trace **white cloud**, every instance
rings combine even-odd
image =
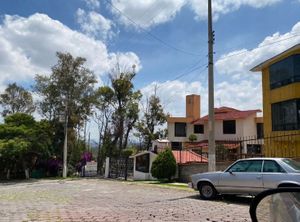
[[[256,48],[251,50],[247,49],[241,49],[221,56],[216,62],[215,68],[216,72],[216,80],[221,79],[226,75],[226,80],[220,81],[215,83],[215,107],[224,106],[228,106],[242,110],[257,109],[262,109],[262,94],[261,73],[253,73],[248,71],[253,67],[295,45],[300,43],[300,21],[292,27],[291,31],[283,34],[277,33],[266,37]],[[143,88],[142,91],[146,96],[148,96],[154,93],[155,86],[158,86],[157,94],[161,99],[166,111],[170,113],[173,116],[185,116],[185,95],[193,93],[201,95],[201,114],[203,115],[207,113],[208,102],[207,93],[207,87],[206,83],[201,82],[184,82],[176,80],[178,81],[169,81],[165,83],[154,82]]]
[[[153,0],[142,1],[128,0],[112,0],[113,7],[111,7],[112,12],[117,16],[120,22],[127,26],[133,26],[137,28],[137,26],[127,19],[124,15],[128,16],[132,20],[137,23],[139,27],[147,28],[163,23],[167,22],[173,19],[180,10],[186,5],[190,7],[194,12],[196,14],[196,18],[202,20],[207,20],[207,0],[159,0],[161,1]],[[237,10],[243,6],[247,6],[255,8],[261,8],[269,6],[277,3],[283,0],[214,0],[212,5],[213,9],[214,17],[216,19],[220,16]],[[119,9],[122,13],[120,15]],[[115,6],[118,10],[114,9]]]
[[[147,28],[172,20],[185,4],[185,0],[158,0],[160,1],[152,0],[143,1],[129,0],[112,0],[112,4],[124,14],[137,23],[139,27]],[[120,22],[127,26],[135,26],[125,16],[121,15],[119,11],[114,8],[111,8],[112,12],[118,17]]]
[[[84,0],[84,1],[89,8],[93,10],[101,8],[100,7],[100,0]]]
[[[204,85],[200,82],[184,82],[176,80],[177,81],[169,81],[164,83],[160,83],[154,82],[145,87],[141,90],[144,96],[144,100],[148,95],[148,97],[154,93],[155,86],[158,87],[157,94],[160,98],[163,105],[165,111],[171,114],[171,116],[185,116],[185,99],[186,95],[191,94],[197,94],[201,96],[201,116],[208,114],[208,94],[207,85]],[[244,80],[237,82],[233,83],[228,81],[224,81],[215,85],[215,107],[227,106],[242,110],[257,109],[262,109],[262,99],[261,80],[258,81],[254,80]]]
[[[261,79],[256,81],[255,79],[253,80],[244,80],[236,82],[230,82],[226,81],[216,84],[215,89],[215,107],[226,106],[231,107],[242,110],[257,109],[262,109],[262,90]]]
[[[113,24],[111,20],[107,19],[100,14],[94,11],[88,12],[84,11],[83,9],[79,8],[76,13],[77,22],[79,23],[81,30],[89,36],[96,38],[96,37],[105,40],[112,38],[114,34],[112,30]]]
[[[214,19],[218,19],[220,15],[224,15],[231,12],[238,10],[239,8],[243,6],[247,6],[255,8],[261,8],[269,6],[277,3],[281,1],[282,0],[213,0],[212,3],[213,13]],[[196,18],[202,20],[206,20],[207,18],[207,11],[208,6],[207,5],[207,1],[192,0],[188,0],[190,6],[195,13],[196,14]]]
[[[144,104],[146,98],[154,94],[155,89],[157,87],[156,94],[160,99],[165,111],[171,114],[171,116],[185,116],[185,96],[189,94],[201,94],[201,107],[204,107],[201,112],[206,111],[206,110],[207,92],[206,88],[199,82],[192,82],[190,83],[176,80],[174,81],[169,81],[162,83],[154,82],[143,88],[141,90],[143,94]]]
[[[89,37],[79,32],[73,30],[64,25],[60,22],[52,19],[46,15],[37,13],[32,15],[27,18],[16,16],[12,16],[6,15],[0,27],[0,58],[0,86],[8,82],[17,81],[32,81],[35,74],[49,74],[52,66],[56,64],[57,60],[55,53],[58,51],[65,52],[69,52],[74,56],[79,56],[87,58],[86,66],[92,70],[98,77],[109,71],[113,67],[110,67],[113,53],[107,51],[106,45],[102,42]],[[132,52],[128,53],[119,53],[121,58],[128,56],[134,60],[132,62],[140,63],[138,57]],[[129,58],[127,61],[130,62]]]
[[[141,70],[142,66],[138,56],[135,53],[131,52],[127,52],[125,53],[110,53],[109,55],[110,63],[110,67],[112,67],[114,69],[118,64],[120,68],[120,70],[129,70],[131,71],[134,65],[134,70],[135,72],[139,72]]]
[[[264,61],[282,52],[296,44],[300,43],[300,21],[294,25],[290,32],[284,34],[276,33],[271,36],[266,37],[256,48],[251,50],[243,49],[231,52],[227,54],[222,55],[219,60],[216,61],[216,71],[220,74],[227,74],[233,76],[238,79],[239,78],[245,78],[245,76],[251,76],[256,75],[249,71],[250,69]]]

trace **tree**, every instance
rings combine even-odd
[[[50,129],[50,125],[46,121],[36,122],[33,117],[27,114],[21,113],[17,113],[5,117],[5,123],[0,125],[0,162],[1,164],[0,169],[5,169],[8,175],[14,169],[20,168],[26,170],[30,166],[31,162],[31,154],[36,154],[42,157],[46,158],[50,156],[51,144],[51,137],[52,133]]]
[[[97,172],[102,175],[103,171],[102,167],[106,156],[111,156],[111,153],[108,152],[108,148],[112,149],[109,145],[105,146],[111,138],[111,131],[110,127],[111,121],[111,117],[113,112],[113,108],[112,108],[114,92],[113,91],[110,87],[106,86],[102,86],[97,89],[95,93],[95,108],[94,119],[98,126],[99,136],[98,148],[97,165]]]
[[[172,176],[174,176],[176,172],[176,161],[171,150],[169,149],[167,149],[162,152],[158,154],[157,158],[153,161],[151,169],[151,172],[152,176],[160,180],[164,179],[168,179],[168,181],[171,181]]]
[[[135,73],[127,72],[123,72],[119,74],[118,73],[114,76],[111,75],[111,79],[112,89],[114,93],[113,99],[114,103],[114,111],[112,117],[112,121],[114,133],[114,139],[113,144],[117,144],[120,153],[121,150],[126,148],[128,141],[129,134],[138,120],[138,116],[139,110],[138,106],[141,96],[140,91],[134,91],[134,86],[132,82],[133,78],[135,77]]]
[[[95,101],[94,89],[94,85],[97,81],[92,71],[84,67],[85,58],[79,57],[74,58],[70,53],[65,53],[57,52],[58,61],[57,64],[52,67],[52,74],[49,76],[37,75],[35,78],[36,81],[34,89],[40,95],[42,99],[39,103],[39,107],[42,114],[49,120],[55,122],[59,121],[59,116],[63,115],[68,117],[67,122],[68,120],[68,156],[71,156],[74,163],[76,157],[81,156],[77,149],[81,149],[81,144],[79,140],[79,132],[76,136],[76,127],[80,133],[80,128],[92,113],[92,107]]]
[[[161,133],[160,131],[155,132],[155,128],[158,126],[163,125],[166,121],[167,116],[166,115],[163,110],[161,103],[160,105],[160,100],[156,95],[152,95],[148,101],[147,102],[146,107],[143,118],[139,121],[137,128],[141,135],[143,139],[145,148],[148,149],[151,145],[151,141],[158,138]]]
[[[0,103],[3,107],[2,116],[5,116],[4,117],[9,114],[22,113],[32,114],[35,110],[35,105],[34,107],[32,96],[30,92],[26,91],[23,87],[19,86],[15,83],[11,83],[13,84],[9,84],[4,93],[0,95]]]
[[[55,66],[52,67],[52,73],[50,77],[39,75],[35,77],[36,82],[35,87],[35,91],[44,98],[39,103],[41,113],[50,120],[57,118],[59,114],[64,113],[66,107],[67,107],[69,119],[69,125],[71,128],[83,123],[91,113],[91,109],[94,102],[94,84],[97,82],[93,72],[83,66],[86,60],[85,58],[79,57],[74,58],[70,53],[65,53],[57,52],[58,62]]]

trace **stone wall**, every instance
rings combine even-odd
[[[179,180],[183,182],[187,182],[191,181],[190,176],[193,174],[207,172],[208,170],[208,164],[206,163],[191,163],[189,164],[183,164],[179,165],[179,172],[180,170],[179,176],[180,174]],[[217,171],[221,171],[225,170],[228,166],[232,164],[234,162],[218,162],[216,165],[216,169]]]

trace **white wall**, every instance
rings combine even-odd
[[[151,152],[147,152],[150,153],[150,160],[149,169],[149,173],[139,172],[141,171],[136,171],[136,159],[134,156],[134,163],[133,176],[134,180],[156,180],[154,179],[156,178],[152,177],[151,170],[152,164],[154,160],[155,160],[157,155]],[[143,155],[142,153],[141,155]]]
[[[256,124],[255,120],[256,114],[254,114],[244,119],[237,119],[236,122],[236,133],[234,134],[223,134],[223,120],[216,120],[215,123],[215,139],[218,140],[234,140],[239,138],[256,136]],[[192,134],[194,134],[194,125],[192,124],[187,123],[187,132],[186,137],[175,137],[175,124],[173,123],[168,123],[168,139],[172,142],[189,142],[188,137]],[[197,141],[208,140],[208,122],[204,122],[204,134],[195,134],[197,137]],[[243,152],[246,152],[246,149],[244,149]]]
[[[175,123],[168,123],[168,140],[170,140],[172,142],[185,142],[189,140],[187,139],[189,135],[187,132],[187,137],[175,137]],[[188,123],[187,125],[189,125]],[[187,127],[188,129],[188,126]]]

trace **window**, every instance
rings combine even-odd
[[[296,82],[300,82],[300,54],[296,54],[271,65],[269,69],[270,77],[270,88],[273,89]]]
[[[226,171],[237,172],[261,172],[262,164],[262,160],[248,160],[246,161],[240,161],[235,164],[228,170]]]
[[[194,125],[194,133],[197,134],[204,134],[204,125]]]
[[[278,163],[272,160],[266,160],[264,161],[263,172],[274,173],[276,173],[281,172],[281,173],[285,172],[279,165]]]
[[[175,123],[175,137],[186,137],[186,123]]]
[[[224,120],[223,123],[223,134],[235,134],[236,132],[236,121],[234,120]]]
[[[172,150],[182,150],[182,143],[180,142],[172,142],[171,144]]]
[[[282,102],[272,104],[271,106],[272,124],[272,130],[275,131],[295,130],[299,130],[300,128],[300,99],[293,99],[295,100],[290,100]]]
[[[149,165],[150,155],[151,154],[147,153],[136,157],[136,171],[144,172],[145,173],[149,173]]]
[[[295,170],[300,171],[300,162],[297,161],[292,159],[283,159],[282,161],[288,165],[290,167]]]
[[[260,144],[247,144],[247,154],[261,154],[261,149],[262,145]]]
[[[263,123],[257,123],[256,125],[257,135],[257,139],[262,139],[264,137],[263,128]]]

